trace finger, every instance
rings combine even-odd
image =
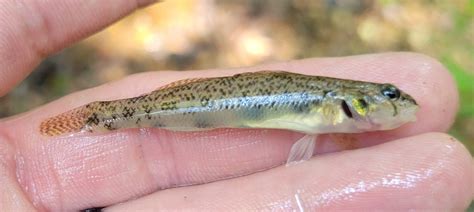
[[[129,211],[146,210],[150,211],[177,210],[246,211],[265,210],[326,210],[330,211],[349,210],[386,210],[393,211],[413,209],[423,210],[460,211],[466,209],[473,197],[473,172],[472,159],[466,149],[452,137],[438,133],[430,133],[403,139],[374,147],[319,156],[307,162],[289,167],[282,167],[249,176],[208,184],[161,191],[148,196],[109,208],[112,211]]]
[[[252,173],[278,165],[286,160],[290,145],[302,135],[286,131],[266,130],[241,130],[231,129],[206,132],[184,133],[169,132],[164,130],[126,130],[107,134],[60,138],[45,138],[38,134],[39,123],[46,118],[80,105],[93,101],[129,97],[145,93],[168,82],[195,76],[205,77],[231,74],[246,71],[273,69],[296,71],[307,74],[331,76],[379,82],[391,82],[414,97],[420,105],[417,123],[407,125],[397,130],[386,132],[362,134],[354,137],[354,145],[365,145],[429,131],[443,131],[448,128],[457,108],[457,95],[451,77],[439,63],[427,57],[418,54],[390,53],[391,54],[369,55],[341,58],[313,59],[266,65],[258,67],[218,71],[147,73],[132,76],[121,81],[71,95],[32,112],[4,122],[0,128],[12,140],[20,140],[17,144],[22,159],[26,162],[19,167],[24,187],[36,187],[34,191],[28,191],[29,195],[38,199],[41,205],[49,209],[75,209],[87,207],[108,205],[142,195],[158,189],[201,183]],[[345,148],[329,142],[317,146],[318,152],[325,152],[339,150]]]
[[[153,2],[153,0],[135,0],[131,1],[127,0],[85,1],[68,0],[64,1],[50,1],[22,0],[14,1],[4,0],[0,2],[0,68],[0,96],[6,94],[9,90],[23,79],[40,61],[44,57],[57,51],[62,48],[101,29],[136,9],[136,8]]]
[[[30,202],[28,196],[23,192],[22,188],[18,183],[17,179],[15,175],[15,163],[14,159],[11,154],[7,153],[13,151],[13,147],[7,142],[0,137],[0,196],[0,211],[34,211],[34,207]]]

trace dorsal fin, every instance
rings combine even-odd
[[[263,74],[281,73],[290,73],[290,72],[279,70],[263,70],[259,71],[247,72],[240,73],[233,75],[233,77],[240,76],[252,75]]]
[[[156,90],[167,89],[183,85],[185,84],[197,82],[211,79],[216,77],[211,77],[209,78],[192,78],[184,79],[173,82],[170,83],[157,88]],[[245,72],[232,75],[227,77],[233,77],[249,75],[263,74],[276,73],[289,73],[289,72],[278,70],[273,70],[275,71],[269,70],[264,70],[260,71],[250,72]]]
[[[205,80],[210,78],[187,78],[189,79],[184,79],[173,82],[170,83],[157,88],[156,90],[166,89],[175,87],[186,84],[196,82]]]

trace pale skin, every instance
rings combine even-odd
[[[461,210],[467,207],[474,195],[474,168],[472,158],[466,149],[452,137],[444,133],[451,125],[458,106],[458,97],[453,80],[445,68],[432,58],[413,53],[386,53],[351,57],[310,59],[269,64],[239,69],[178,72],[150,72],[129,76],[121,80],[90,89],[74,93],[26,113],[0,120],[0,211],[51,210],[77,210],[108,205],[108,210],[206,209],[213,210],[297,209],[301,207],[309,209],[442,209]],[[271,69],[288,70],[302,73],[380,82],[390,81],[414,97],[420,106],[418,121],[392,131],[361,134],[339,140],[340,136],[327,136],[317,147],[317,156],[309,161],[288,167],[283,166],[275,167],[285,162],[290,145],[303,135],[294,132],[275,130],[220,130],[192,133],[176,133],[157,129],[127,130],[105,134],[63,138],[50,138],[39,135],[38,126],[41,121],[53,115],[96,100],[108,100],[136,96],[150,91],[167,83],[185,78],[228,75],[241,72]],[[88,4],[83,1],[41,1],[29,0],[17,1],[1,0],[0,8],[0,95],[8,94],[45,57],[101,29],[148,2],[143,1],[115,0],[97,1]]]

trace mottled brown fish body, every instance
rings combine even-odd
[[[127,128],[155,127],[178,131],[189,131],[204,130],[216,128],[279,128],[306,132],[321,131],[348,118],[347,112],[340,108],[340,102],[346,99],[347,95],[356,95],[362,90],[378,92],[384,85],[380,84],[323,77],[284,72],[263,71],[259,72],[239,74],[233,76],[202,79],[194,79],[179,81],[163,87],[149,94],[123,100],[94,102],[58,116],[47,120],[41,124],[40,130],[42,134],[51,136],[84,131],[101,132]],[[409,98],[404,94],[403,98]]]

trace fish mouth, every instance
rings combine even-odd
[[[406,122],[415,122],[417,119],[416,113],[418,112],[419,108],[419,106],[417,105],[413,105],[407,108],[402,111],[401,111],[400,115],[404,117],[400,117]]]

